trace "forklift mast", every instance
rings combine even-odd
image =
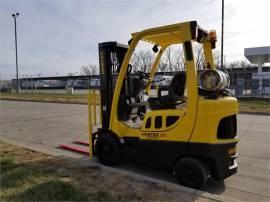
[[[111,107],[114,91],[115,84],[117,79],[117,76],[119,72],[126,53],[128,49],[128,45],[120,44],[116,42],[102,42],[104,43],[99,43],[99,56],[100,78],[100,89],[101,95],[102,117],[102,128],[104,129],[108,129],[109,127],[110,119]]]

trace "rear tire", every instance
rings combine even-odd
[[[103,134],[98,137],[98,138],[95,145],[95,150],[98,160],[103,164],[110,166],[116,165],[116,164],[120,163],[120,145],[118,141],[113,138],[113,136],[109,134]]]
[[[205,184],[207,180],[208,175],[208,171],[204,163],[198,159],[192,158],[185,158],[178,160],[175,166],[175,174],[178,181],[181,185],[193,188],[198,189],[202,188]]]

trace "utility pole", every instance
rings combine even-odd
[[[16,20],[19,15],[18,11],[15,15],[13,12],[12,17],[14,18],[15,32],[15,44],[16,60],[16,93],[19,93],[19,85],[18,70],[18,63],[17,48],[17,31]]]
[[[223,66],[223,45],[224,31],[224,0],[222,0],[222,16],[221,31],[221,69],[225,68]]]

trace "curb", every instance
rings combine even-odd
[[[239,202],[239,200],[224,196],[219,195],[211,194],[207,192],[186,187],[173,183],[158,179],[152,177],[146,176],[129,171],[120,169],[118,168],[106,166],[89,160],[89,158],[86,158],[78,159],[62,155],[58,154],[60,153],[50,151],[43,148],[42,150],[34,145],[27,145],[10,140],[6,140],[5,138],[1,138],[1,140],[7,143],[16,145],[29,150],[38,152],[49,155],[54,157],[63,159],[71,162],[77,165],[82,166],[93,166],[98,167],[106,171],[124,175],[132,177],[138,179],[142,181],[146,181],[158,184],[161,186],[165,186],[167,188],[176,190],[191,194],[195,196],[206,198],[213,200],[219,201],[234,202]]]

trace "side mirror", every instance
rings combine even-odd
[[[154,45],[152,49],[154,53],[157,53],[159,49],[158,50],[158,45]]]

